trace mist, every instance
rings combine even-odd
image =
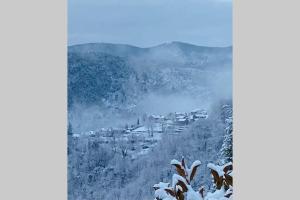
[[[219,101],[224,100],[232,99],[232,74],[230,68],[225,69],[227,70],[215,73],[209,73],[211,77],[207,77],[207,80],[209,80],[208,87],[204,89],[201,93],[190,93],[183,91],[184,92],[169,93],[165,94],[158,91],[149,93],[145,95],[132,107],[130,111],[126,110],[125,111],[113,109],[108,109],[102,106],[97,105],[89,106],[83,106],[78,104],[72,108],[69,113],[69,121],[73,124],[73,129],[77,132],[82,132],[94,130],[98,130],[101,128],[108,128],[112,127],[119,128],[124,128],[126,124],[134,124],[143,114],[152,115],[150,114],[161,115],[165,115],[176,112],[190,112],[196,109],[204,109],[209,112],[212,106]]]
[[[87,73],[90,78],[83,79],[79,76],[73,76],[72,84],[78,82],[77,88],[81,88],[83,83],[87,85],[87,91],[92,91],[92,97],[98,100],[94,102],[86,104],[82,103],[75,103],[69,110],[69,121],[72,125],[74,130],[79,133],[104,128],[123,128],[127,125],[134,124],[144,115],[165,115],[176,112],[190,112],[196,109],[204,109],[209,112],[214,104],[223,100],[232,100],[232,69],[231,65],[232,55],[231,48],[220,48],[202,47],[180,42],[173,42],[171,43],[166,43],[150,48],[139,48],[128,45],[108,44],[97,44],[85,45],[71,48],[73,52],[85,53],[88,54],[91,48],[93,52],[108,54],[119,57],[108,62],[105,59],[101,60],[101,54],[96,54],[106,67],[105,70],[111,72],[106,75],[101,77],[106,79],[106,84],[100,84],[102,79],[95,75],[99,67],[94,60],[85,60],[81,70],[89,69],[91,71],[84,71],[79,75],[86,76]],[[90,96],[89,92],[79,97],[84,100]],[[128,64],[123,66],[118,65],[122,60]],[[116,76],[115,72],[120,72],[119,76]],[[106,95],[98,99],[100,94]],[[86,64],[91,67],[85,68]],[[72,93],[76,96],[79,93]],[[94,57],[89,57],[89,59],[94,59]]]
[[[180,94],[176,94],[166,95],[152,93],[152,94],[147,95],[141,102],[139,102],[136,108],[137,112],[141,113],[158,114],[165,115],[172,112],[186,112],[191,111],[198,108],[204,108],[204,109],[208,108],[208,102],[203,99],[196,99],[189,95],[190,96]]]

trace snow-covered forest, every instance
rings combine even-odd
[[[182,198],[190,200],[205,199],[226,199],[232,191],[232,185],[222,179],[221,183],[228,185],[219,187],[218,178],[211,179],[212,170],[224,176],[220,169],[232,162],[232,110],[231,87],[231,48],[217,48],[201,47],[177,42],[150,48],[140,48],[127,45],[93,44],[74,46],[69,47],[68,64],[68,105],[69,109],[68,140],[68,200],[128,200],[177,199]],[[174,172],[175,160],[180,163],[183,156],[185,160],[186,169],[190,170],[197,165],[197,173],[193,174],[193,181],[185,177],[183,181],[188,181],[189,192],[183,192],[183,186],[178,187],[174,181]],[[182,194],[178,196],[174,195],[170,192],[165,192],[166,187]],[[232,177],[232,168],[229,175]],[[176,180],[183,179],[178,176]]]

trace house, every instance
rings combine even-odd
[[[144,126],[140,126],[142,127],[139,127],[135,129],[132,130],[132,133],[146,133],[148,130],[148,128]]]
[[[188,113],[175,113],[175,125],[184,126],[182,125],[187,125],[189,122],[189,118],[187,114]]]
[[[165,117],[161,115],[151,115],[149,116],[149,120],[150,120],[155,123],[162,123],[165,119]]]
[[[195,109],[197,110],[193,110],[191,113],[192,116],[194,121],[200,119],[200,118],[205,119],[208,117],[207,111],[203,109]]]

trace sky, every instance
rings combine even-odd
[[[141,47],[149,47],[173,41],[180,41],[202,46],[232,46],[232,0],[68,0],[68,45],[96,42],[116,43],[133,45]]]

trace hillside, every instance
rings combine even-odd
[[[157,114],[165,114],[157,111],[168,112],[180,107],[179,102],[174,102],[175,99],[190,105],[189,111],[196,108],[200,105],[208,107],[207,103],[220,96],[231,95],[231,71],[232,47],[205,47],[179,42],[171,42],[148,48],[141,48],[129,45],[101,43],[86,44],[70,46],[68,54],[68,95],[69,119],[74,125],[79,120],[78,112],[81,116],[87,116],[94,119],[85,121],[95,121],[84,127],[75,126],[74,128],[80,131],[94,130],[96,124],[102,124],[103,119],[107,119],[109,126],[112,123],[111,116],[113,112],[113,119],[120,118],[125,118],[130,119],[149,111],[149,108],[154,109]],[[88,114],[81,114],[91,108],[99,111],[95,117],[92,111]]]

